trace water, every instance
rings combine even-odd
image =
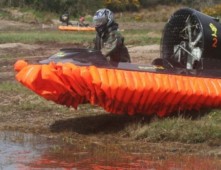
[[[89,142],[86,145],[84,142],[76,140],[75,142],[70,145],[66,143],[59,143],[46,137],[14,132],[5,132],[0,134],[0,169],[9,170],[17,169],[21,170],[32,169],[59,169],[76,170],[80,169],[89,170],[93,169],[96,170],[113,170],[111,169],[120,170],[147,170],[145,169],[154,170],[187,170],[191,169],[212,170],[221,169],[221,160],[217,158],[205,156],[197,156],[173,154],[167,155],[157,153],[153,154],[147,150],[144,152],[136,152],[136,149],[132,151],[129,151],[120,145],[107,143],[108,144],[103,145],[99,143]]]
[[[42,140],[36,136],[30,134],[26,134],[14,132],[3,132],[5,133],[0,133],[0,169],[9,169],[7,170],[16,169],[20,169],[29,168],[28,164],[33,161],[40,158],[42,154],[42,152],[47,148],[47,144],[41,143]]]

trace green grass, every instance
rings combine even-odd
[[[122,32],[122,34],[125,38],[125,44],[132,45],[145,45],[156,44],[160,44],[161,38],[161,32],[158,31],[154,32],[152,30],[144,29],[142,30],[127,30],[124,32]],[[155,35],[156,36],[151,36],[151,33],[154,33]]]
[[[52,23],[51,19],[54,18],[59,18],[59,15],[55,13],[43,11],[36,10],[29,8],[26,7],[22,8],[4,8],[0,9],[0,18],[4,19],[8,19],[16,21],[20,21],[26,23],[50,23],[48,24]]]
[[[8,32],[0,33],[0,43],[13,43],[17,42],[26,43],[32,43],[47,42],[74,43],[72,44],[81,43],[91,40],[94,35],[91,33],[70,32],[65,32],[51,31],[36,31],[32,32]]]
[[[87,42],[92,42],[92,41],[95,36],[95,32],[71,32],[51,31],[39,31],[19,32],[15,32],[11,31],[13,32],[0,32],[0,43],[14,43],[18,42],[23,43],[34,43],[49,42],[66,43],[81,44]],[[125,38],[125,44],[129,45],[133,45],[135,44],[137,45],[158,44],[160,43],[160,36],[158,37],[148,37],[149,30],[141,30],[137,31],[127,30],[129,31],[122,32],[122,34]]]
[[[14,94],[15,93],[27,93],[27,91],[25,87],[20,84],[16,82],[12,81],[2,81],[4,82],[0,82],[0,92],[1,94],[8,93]]]
[[[0,93],[5,96],[5,99],[11,100],[11,103],[9,103],[0,108],[6,111],[14,108],[15,110],[15,107],[17,111],[26,111],[37,110],[41,112],[49,112],[54,111],[54,108],[62,112],[68,111],[66,107],[62,107],[59,105],[55,105],[53,102],[47,101],[30,90],[21,84],[17,82],[13,81],[5,81],[1,83],[0,84]],[[11,104],[14,104],[12,108]]]
[[[0,96],[6,101],[8,101],[8,103],[1,106],[1,111],[7,112],[11,110],[16,110],[16,112],[28,112],[33,111],[37,113],[58,112],[65,114],[73,112],[73,110],[61,105],[56,104],[52,101],[48,101],[42,97],[38,96],[37,94],[33,92],[29,89],[18,82],[14,81],[3,81],[5,82],[0,82]],[[86,104],[85,105],[79,106],[79,108],[83,114],[87,114],[88,112],[88,108],[93,108]],[[0,99],[0,103],[1,105],[1,100]]]
[[[8,12],[1,9],[0,10],[0,18],[8,19],[10,14]]]
[[[39,23],[51,23],[51,19],[54,18],[59,18],[59,15],[55,13],[43,11],[35,10],[28,8],[22,8],[24,9],[20,9],[22,13],[26,14],[21,18],[21,21],[26,22],[35,22],[37,21]]]
[[[214,140],[221,141],[221,110],[211,110],[206,115],[193,120],[194,119],[186,118],[181,115],[177,117],[170,117],[156,120],[149,123],[140,123],[128,126],[127,131],[132,138],[139,139],[150,141],[152,142],[167,141],[171,141],[187,143],[197,143],[208,142]]]

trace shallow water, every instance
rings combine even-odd
[[[35,160],[40,158],[44,150],[48,147],[47,144],[42,143],[42,138],[41,140],[36,136],[29,134],[17,133],[16,131],[15,133],[11,132],[1,132],[0,135],[0,169],[22,169],[31,162]]]
[[[104,146],[97,143],[92,143],[85,145],[81,143],[81,140],[70,145],[62,143],[58,143],[43,136],[37,136],[30,134],[26,134],[14,132],[5,132],[0,134],[0,169],[41,169],[68,169],[75,170],[80,169],[109,170],[113,169],[124,170],[150,169],[151,170],[187,170],[191,169],[212,170],[220,169],[221,165],[221,160],[213,157],[204,156],[179,155],[175,154],[159,156],[158,154],[154,155],[147,151],[143,152],[136,152],[136,149],[130,152],[122,148],[120,145],[108,144]]]

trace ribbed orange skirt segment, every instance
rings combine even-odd
[[[106,111],[117,114],[124,114],[126,113],[130,115],[137,114],[144,114],[148,115],[156,113],[160,116],[165,116],[172,112],[180,110],[187,110],[205,108],[217,108],[221,106],[221,79],[207,78],[193,77],[144,72],[129,71],[123,70],[100,68],[93,66],[77,66],[71,63],[63,64],[62,63],[45,65],[29,65],[23,63],[24,67],[20,68],[18,63],[23,61],[19,61],[15,64],[15,68],[18,72],[15,78],[24,85],[46,99],[51,100],[59,104],[70,106],[77,108],[78,105],[86,102],[103,107]]]
[[[58,29],[62,31],[95,31],[95,28],[93,27],[87,27],[73,26],[59,26]]]

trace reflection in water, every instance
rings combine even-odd
[[[194,156],[188,157],[172,157],[168,158],[165,160],[156,160],[149,158],[151,157],[146,157],[142,155],[136,155],[138,156],[130,155],[119,158],[120,159],[114,161],[107,158],[98,160],[95,158],[89,158],[89,154],[88,157],[87,157],[82,160],[75,161],[72,157],[73,161],[69,160],[64,161],[59,157],[49,157],[45,156],[45,157],[40,159],[31,165],[33,167],[38,168],[47,167],[56,168],[58,167],[66,169],[86,169],[91,170],[89,169],[100,170],[113,170],[111,169],[120,170],[141,170],[139,169],[148,170],[191,170],[199,170],[197,169],[204,170],[219,170],[221,166],[221,163],[212,159],[206,158],[192,157]]]
[[[41,151],[47,146],[39,140],[37,136],[34,136],[30,134],[26,134],[14,132],[6,132],[2,133],[1,131],[0,136],[0,169],[24,169],[28,163],[40,158],[41,154]]]
[[[171,154],[162,156],[151,154],[147,151],[144,153],[129,152],[121,147],[122,146],[108,144],[104,146],[98,144],[92,143],[85,145],[79,142],[70,145],[63,143],[57,143],[46,138],[29,134],[7,132],[3,133],[0,133],[0,169],[69,169],[73,170],[77,169],[112,170],[112,169],[119,170],[138,170],[142,169],[161,170],[190,170],[188,169],[213,170],[220,169],[221,165],[221,160],[209,157],[173,155]]]

